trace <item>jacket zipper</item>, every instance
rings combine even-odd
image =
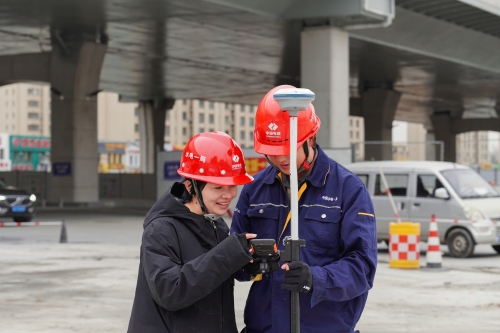
[[[212,220],[211,222],[214,230],[216,239],[216,243],[219,244],[219,240],[217,232],[217,228],[215,224],[215,221]]]
[[[221,295],[220,322],[221,322],[220,331],[222,333],[223,331],[224,318],[223,313],[224,292],[224,282],[221,286]],[[217,231],[217,228],[214,220],[211,221],[214,230],[216,239],[216,243],[219,244],[219,239]]]

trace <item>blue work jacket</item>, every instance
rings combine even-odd
[[[377,243],[375,217],[372,202],[368,192],[362,181],[354,174],[327,156],[318,145],[318,155],[311,172],[306,178],[307,187],[299,200],[299,238],[306,240],[306,246],[301,249],[301,259],[311,267],[313,278],[313,289],[311,293],[300,295],[301,333],[348,333],[353,332],[366,303],[368,292],[372,287],[377,264]],[[289,199],[282,185],[275,168],[269,166],[255,176],[255,181],[245,186],[242,191],[234,212],[230,233],[254,232],[259,239],[275,239],[280,250],[284,249],[283,238],[290,235],[290,221],[280,239],[290,207]],[[279,333],[290,332],[290,292],[281,288],[285,272],[280,269],[272,273],[264,274],[262,280],[253,282],[247,299],[244,315],[247,333]],[[239,281],[249,280],[250,276],[241,270],[235,275]]]

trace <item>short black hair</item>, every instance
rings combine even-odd
[[[187,180],[188,182],[189,180],[192,186],[189,192],[185,186],[184,185],[184,190],[181,196],[181,198],[184,204],[185,203],[190,202],[192,199],[196,194],[194,187],[195,186],[192,179],[187,178],[182,181],[183,183]],[[202,190],[203,190],[207,183],[207,182],[196,180],[200,194],[201,195]]]

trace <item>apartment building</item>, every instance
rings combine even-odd
[[[177,100],[171,110],[167,111],[165,127],[165,147],[167,150],[182,149],[191,136],[203,132],[216,130],[226,133],[235,139],[241,147],[246,148],[253,147],[253,132],[256,106],[252,105],[217,102],[194,99],[190,100],[185,99],[181,100]],[[138,117],[136,117],[136,134],[138,137]]]
[[[364,140],[365,142],[364,133],[364,118],[360,117],[350,116],[349,119],[350,131],[349,129],[350,137],[350,143],[354,150],[354,161],[363,161],[365,153],[365,147]]]
[[[457,163],[463,164],[470,165],[474,164],[479,165],[490,162],[489,151],[489,142],[488,131],[479,131],[477,132],[470,132],[462,133],[456,136]]]
[[[17,83],[9,85],[0,86],[0,132],[10,133],[10,135],[33,136],[50,136],[50,132],[51,120],[50,122],[51,113],[50,86],[34,83]]]

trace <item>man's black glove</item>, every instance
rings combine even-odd
[[[254,276],[258,274],[261,274],[262,272],[260,269],[260,265],[261,261],[259,260],[254,260],[254,262],[252,263],[248,263],[243,267],[243,271],[248,274]],[[267,273],[269,273],[279,269],[280,267],[278,260],[268,260],[267,262],[268,266]]]
[[[283,285],[282,283],[281,288],[286,290],[300,292],[304,293],[308,293],[312,291],[313,283],[312,274],[309,265],[303,262],[299,261],[293,261],[288,263],[289,270],[285,272]]]

